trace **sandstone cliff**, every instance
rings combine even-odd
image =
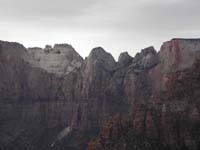
[[[130,70],[126,79],[125,78],[126,94],[132,103],[132,114],[125,116],[118,115],[110,119],[101,130],[99,136],[90,142],[88,149],[91,150],[150,150],[159,150],[161,149],[166,150],[196,150],[200,148],[200,103],[199,97],[200,89],[200,59],[199,55],[200,49],[199,44],[200,40],[174,39],[163,44],[159,53],[158,54],[159,63],[148,70],[138,72],[133,69]]]
[[[75,51],[73,47],[67,44],[56,44],[53,48],[48,45],[44,48],[26,48],[22,45],[18,43],[0,41],[0,144],[0,148],[4,150],[42,150],[53,149],[60,150],[64,149],[77,150],[86,150],[87,142],[97,134],[102,125],[112,116],[119,114],[120,115],[110,120],[100,133],[100,137],[90,143],[89,149],[129,149],[130,143],[136,149],[146,148],[144,142],[153,150],[158,144],[161,148],[169,146],[174,149],[186,148],[191,149],[197,149],[199,140],[199,102],[198,98],[199,90],[199,67],[200,39],[174,39],[168,42],[165,42],[158,53],[151,47],[145,48],[133,58],[126,52],[120,54],[117,63],[112,56],[101,47],[94,48],[85,60]],[[133,114],[128,117],[120,117],[126,114]]]
[[[128,106],[127,101],[123,99],[123,94],[122,82],[125,75],[125,71],[120,72],[117,64],[112,56],[100,47],[93,49],[87,59],[83,60],[75,50],[70,45],[64,44],[56,44],[52,49],[50,45],[43,49],[39,48],[31,48],[27,49],[18,43],[0,41],[0,105],[0,133],[0,144],[3,149],[22,149],[35,149],[39,150],[50,149],[60,149],[60,147],[71,147],[71,149],[85,149],[87,140],[91,136],[97,133],[99,128],[106,119],[118,112],[124,113],[128,112]],[[115,80],[120,75],[120,83]],[[70,141],[68,144],[65,140]]]

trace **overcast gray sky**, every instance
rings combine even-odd
[[[101,46],[106,50],[111,53],[117,58],[120,52],[128,51],[132,56],[141,49],[153,45],[158,50],[163,42],[175,37],[194,38],[200,37],[200,0],[0,0],[0,40],[16,41],[22,43],[27,47],[36,46],[43,47],[47,44],[62,43],[66,43],[70,44],[84,57],[88,55],[92,48],[99,46]]]

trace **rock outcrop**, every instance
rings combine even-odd
[[[129,52],[125,52],[121,53],[118,59],[118,64],[123,67],[131,64],[133,60],[133,58],[127,53]]]
[[[144,70],[149,69],[153,67],[158,64],[158,57],[157,53],[154,48],[155,47],[147,47],[149,48],[142,49],[140,53],[137,53],[135,57],[134,56],[133,64],[132,64],[135,69]]]
[[[68,44],[56,44],[53,48],[48,44],[44,49],[38,48],[26,48],[22,45],[18,43],[0,41],[0,144],[0,148],[4,150],[45,150],[49,149],[60,150],[85,150],[90,139],[97,135],[102,125],[107,121],[96,139],[90,142],[88,149],[93,150],[103,150],[107,149],[111,150],[146,149],[182,149],[197,150],[199,147],[199,124],[200,103],[198,98],[200,93],[199,81],[200,71],[199,65],[200,53],[200,39],[174,39],[168,42],[165,42],[161,48],[160,52],[156,52],[153,47],[149,47],[143,50],[134,57],[129,56],[127,52],[121,53],[117,63],[109,52],[100,47],[94,48],[85,60]]]
[[[200,106],[199,94],[200,92],[200,59],[199,55],[200,49],[199,45],[200,40],[196,39],[195,40],[179,39],[174,39],[163,44],[159,53],[159,63],[148,70],[147,69],[136,73],[133,68],[130,70],[125,81],[125,92],[132,104],[132,114],[128,116],[124,116],[118,115],[110,119],[103,127],[100,132],[98,137],[90,142],[88,148],[90,150],[128,150],[132,149],[137,150],[161,150],[159,149],[168,150],[195,150],[199,149],[200,145],[199,141],[200,137]]]
[[[25,60],[29,62],[33,68],[34,67],[41,68],[50,73],[53,73],[61,76],[66,75],[73,71],[75,69],[80,68],[81,65],[83,61],[82,57],[77,53],[71,45],[65,44],[55,44],[53,48],[49,45],[45,45],[47,46],[43,49],[39,48],[30,48],[29,47],[28,52],[30,55]]]
[[[0,138],[0,146],[7,150],[22,149],[60,149],[69,146],[73,149],[86,149],[86,143],[90,136],[96,134],[99,128],[108,117],[113,115],[118,112],[124,113],[127,112],[127,103],[121,99],[123,95],[118,94],[123,92],[121,87],[112,92],[112,87],[115,83],[113,76],[115,70],[116,63],[114,59],[111,55],[101,48],[97,48],[93,49],[88,58],[84,60],[68,45],[56,45],[52,48],[47,45],[45,49],[37,48],[27,49],[18,43],[5,42],[1,41],[0,44],[0,105],[0,121],[1,119],[0,129],[1,133]],[[68,137],[58,138],[66,129],[70,128],[70,133],[65,135]],[[62,145],[62,139],[65,142],[66,139],[72,142]],[[113,101],[117,99],[120,101]],[[78,144],[76,140],[80,141]],[[82,137],[80,140],[80,134]]]

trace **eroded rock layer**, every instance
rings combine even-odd
[[[200,148],[200,101],[199,97],[200,91],[200,59],[199,55],[200,49],[199,45],[200,40],[174,39],[163,44],[159,53],[159,63],[148,70],[144,70],[139,72],[132,69],[128,72],[127,78],[125,80],[125,92],[132,104],[132,113],[128,116],[117,115],[108,121],[101,130],[99,136],[91,141],[88,148],[90,150],[170,150],[196,150]]]
[[[174,39],[168,42],[165,42],[158,53],[151,47],[144,49],[134,57],[129,56],[127,52],[121,53],[117,63],[112,56],[101,47],[94,48],[85,60],[68,44],[56,44],[53,48],[48,45],[43,49],[39,48],[31,48],[27,49],[22,45],[18,43],[0,41],[0,144],[0,148],[4,150],[45,150],[49,149],[62,150],[85,150],[87,146],[88,141],[98,134],[99,129],[111,116],[120,115],[110,120],[100,133],[100,136],[89,144],[89,149],[93,150],[116,149],[156,149],[156,144],[160,148],[170,147],[172,149],[178,149],[183,148],[196,150],[199,146],[199,101],[198,96],[200,92],[199,85],[199,77],[200,39]],[[133,114],[128,117],[120,117],[126,114]]]

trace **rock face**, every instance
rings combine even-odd
[[[47,45],[44,49],[38,48],[30,48],[28,49],[29,57],[27,57],[26,61],[27,61],[34,67],[41,68],[50,73],[52,73],[60,75],[66,75],[68,74],[75,69],[80,67],[83,61],[83,60],[80,55],[76,52],[72,46],[67,44],[55,44],[53,48],[49,45]]]
[[[125,52],[121,53],[118,59],[118,63],[122,66],[130,65],[132,63],[133,59],[128,53],[129,52]]]
[[[117,64],[111,55],[101,48],[97,48],[93,49],[88,58],[84,61],[74,50],[71,46],[64,44],[55,45],[53,49],[47,45],[45,49],[35,48],[28,49],[17,43],[0,41],[0,105],[0,148],[7,150],[13,150],[18,149],[25,150],[34,149],[38,150],[51,149],[65,149],[70,147],[72,149],[86,149],[86,144],[89,137],[95,134],[103,123],[108,117],[118,112],[124,113],[127,112],[127,102],[122,100],[123,95],[119,94],[123,92],[122,87],[122,83],[114,83],[116,82],[113,76]],[[69,133],[65,134],[66,129],[70,129]],[[120,76],[124,79],[125,72]]]
[[[135,69],[143,70],[151,68],[156,65],[157,65],[158,61],[158,56],[154,48],[153,47],[149,47],[144,49],[140,52],[142,53],[137,53],[133,61],[133,64],[132,64]]]
[[[200,40],[196,39],[174,39],[168,42],[165,42],[158,53],[151,47],[144,49],[134,57],[129,56],[128,52],[121,53],[117,63],[114,58],[101,47],[94,48],[85,60],[68,44],[56,44],[53,48],[48,44],[44,49],[38,48],[31,48],[27,49],[18,43],[0,41],[0,148],[4,150],[63,150],[67,149],[72,150],[85,150],[90,139],[97,135],[101,126],[108,120],[100,132],[98,137],[90,142],[88,149],[93,150],[102,150],[106,149],[110,150],[149,149],[187,149],[196,150],[199,148],[200,122],[199,124],[200,103],[198,98],[200,93],[200,72],[199,64]],[[109,120],[112,115],[114,117]]]
[[[147,150],[161,150],[159,149],[168,150],[196,150],[200,148],[200,102],[199,98],[200,90],[200,59],[199,55],[200,49],[199,45],[200,41],[199,39],[192,40],[190,39],[173,39],[172,41],[166,42],[162,45],[161,50],[158,55],[159,63],[147,70],[139,71],[134,71],[133,67],[128,73],[125,79],[125,92],[132,104],[132,114],[125,116],[117,115],[111,118],[103,127],[100,132],[98,137],[92,140],[89,144],[88,149],[91,150]],[[134,67],[138,68],[137,65]]]

